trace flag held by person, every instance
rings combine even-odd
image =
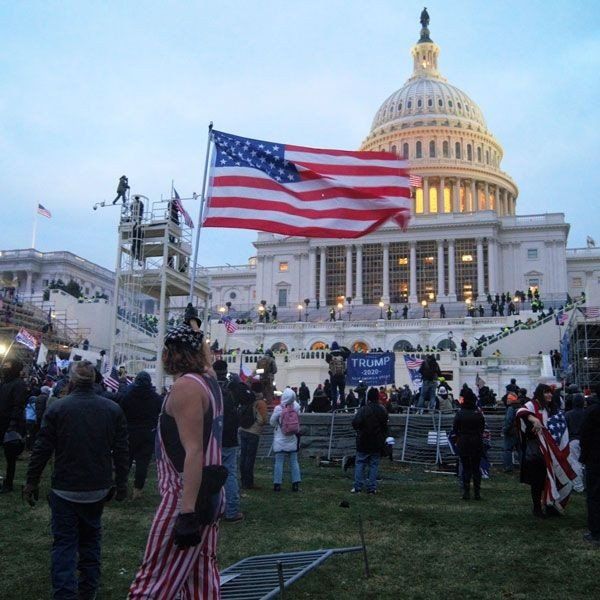
[[[372,232],[391,220],[403,227],[407,226],[410,216],[410,192],[408,163],[387,152],[368,152],[310,148],[251,139],[213,130],[212,139],[214,150],[203,226],[251,229],[292,236],[315,238],[357,238]]]
[[[106,387],[112,391],[116,393],[119,388],[119,375],[117,370],[114,365],[110,371],[110,374],[105,374],[103,378],[103,382]]]
[[[404,354],[404,358],[406,366],[413,384],[418,387],[422,385],[422,376],[419,370],[421,366],[424,361],[418,358]]]
[[[221,320],[225,327],[226,331],[228,334],[232,334],[236,331],[237,331],[239,327],[238,326],[229,316],[224,316]]]
[[[175,188],[173,188],[173,197],[172,201],[176,209],[183,217],[185,223],[188,227],[193,228],[194,224],[192,219],[183,206],[181,199]]]
[[[38,341],[34,335],[24,328],[20,328],[18,332],[15,337],[15,342],[25,346],[30,350],[35,351],[38,345]]]

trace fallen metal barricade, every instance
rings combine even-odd
[[[362,546],[326,549],[304,552],[297,552],[255,556],[244,559],[232,565],[221,571],[221,599],[226,600],[265,600],[277,597],[283,590],[320,565],[335,554],[364,551]]]

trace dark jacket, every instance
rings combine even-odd
[[[580,462],[589,465],[600,466],[600,404],[594,403],[585,410],[585,417],[583,421],[579,432],[581,453],[580,458]]]
[[[424,381],[433,381],[442,376],[440,368],[436,360],[432,357],[428,357],[420,366],[419,371]]]
[[[385,444],[385,440],[388,434],[388,412],[380,405],[370,401],[367,405],[360,408],[355,415],[352,421],[352,426],[357,432],[357,436],[356,443],[357,451],[371,454],[381,452],[384,448]]]
[[[474,409],[466,409],[462,408],[456,415],[454,420],[453,429],[456,434],[457,438],[456,444],[459,455],[480,455],[483,451],[483,444],[482,437],[485,426],[485,421],[483,415],[478,411]]]
[[[24,381],[18,376],[8,379],[0,385],[0,445],[8,428],[15,430],[22,434],[24,433],[25,425],[25,417],[24,412],[28,394],[27,387]]]
[[[54,402],[47,410],[30,459],[27,474],[27,483],[37,485],[46,464],[54,452],[54,466],[51,483],[53,489],[69,491],[91,491],[113,487],[113,464],[117,489],[126,487],[129,455],[126,417],[121,408],[112,401],[94,394],[91,388],[78,387],[70,394]]]
[[[569,435],[569,440],[575,439],[579,439],[581,427],[586,415],[586,410],[583,408],[574,408],[565,413],[565,417],[567,424]]]
[[[301,403],[308,403],[310,399],[310,393],[309,389],[306,385],[302,385],[299,387],[298,394],[298,399],[299,399]]]
[[[151,381],[143,381],[139,382],[136,378],[136,381],[126,392],[120,402],[120,405],[126,417],[128,430],[132,431],[147,430],[154,430],[157,426],[162,404],[162,400],[151,385]]]
[[[221,388],[223,403],[223,421],[222,444],[222,448],[229,448],[238,446],[238,438],[239,418],[237,408],[237,404],[234,398],[234,393],[231,385],[226,376],[222,376],[219,374],[217,378],[218,383]]]

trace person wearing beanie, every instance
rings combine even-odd
[[[273,450],[275,457],[273,480],[275,493],[281,491],[285,456],[289,456],[290,462],[292,486],[292,491],[298,492],[301,479],[301,474],[298,460],[299,432],[299,422],[300,406],[296,400],[296,394],[291,388],[287,387],[282,394],[279,405],[275,407],[270,420],[270,424],[274,429]]]
[[[12,493],[17,458],[23,450],[22,440],[25,435],[25,421],[24,414],[27,397],[27,387],[21,376],[23,365],[19,359],[6,359],[2,367],[2,385],[0,385],[0,442],[3,446],[6,463],[6,474],[0,489],[0,494]]]
[[[132,495],[133,500],[138,499],[141,495],[146,480],[149,464],[153,453],[158,419],[161,410],[162,400],[155,390],[150,375],[144,371],[140,371],[136,376],[132,386],[126,392],[121,400],[120,405],[126,417],[129,439],[129,469],[135,463],[134,485]]]
[[[460,408],[454,419],[453,430],[456,436],[456,445],[460,460],[461,474],[462,496],[464,500],[470,499],[470,484],[472,478],[475,500],[481,500],[480,492],[481,478],[480,464],[484,448],[482,438],[485,426],[484,416],[477,409],[477,398],[474,392],[465,384],[462,389],[459,402]]]
[[[95,377],[93,364],[85,360],[72,364],[70,376],[71,393],[57,400],[47,409],[30,458],[23,494],[24,499],[33,507],[39,496],[39,481],[47,463],[54,454],[51,490],[48,497],[51,513],[51,525],[54,538],[51,557],[51,571],[53,598],[95,598],[100,582],[102,511],[116,484],[116,501],[125,500],[127,492],[128,454],[127,423],[122,409],[113,402],[93,393]]]
[[[377,477],[380,458],[385,446],[385,441],[388,436],[388,413],[379,403],[379,393],[377,388],[372,387],[367,392],[366,405],[359,408],[352,421],[352,425],[356,432],[356,446],[357,450],[355,461],[354,485],[350,493],[360,493],[365,485],[368,494],[377,494]]]

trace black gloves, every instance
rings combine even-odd
[[[179,548],[182,549],[198,545],[201,541],[200,524],[195,513],[180,513],[177,518],[175,523],[173,532],[175,545]]]
[[[36,503],[39,499],[39,489],[37,485],[28,483],[23,486],[22,491],[22,495],[23,501],[27,502],[31,507],[34,507]]]

